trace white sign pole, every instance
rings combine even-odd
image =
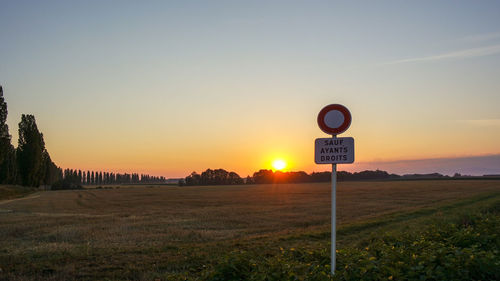
[[[332,186],[331,191],[331,271],[332,275],[335,275],[336,259],[336,167],[337,164],[332,164],[332,168],[331,183]],[[332,135],[332,138],[335,139],[337,135]]]

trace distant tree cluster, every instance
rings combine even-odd
[[[441,173],[431,173],[427,174],[406,174],[402,176],[401,177],[401,178],[410,179],[416,179],[437,178],[435,179],[444,178],[450,178],[449,176],[440,174]],[[455,177],[461,177],[461,175],[457,176],[457,172],[454,176]]]
[[[337,174],[337,180],[340,181],[345,181],[366,180],[373,180],[394,179],[401,178],[401,176],[394,174],[389,174],[388,172],[380,170],[370,171],[371,170],[367,170],[365,171],[351,173],[344,171],[339,171]]]
[[[296,183],[311,182],[310,176],[306,173],[302,171],[296,172],[284,172],[278,171],[274,172],[270,170],[261,169],[253,174],[253,183],[259,184],[270,183],[289,183],[291,182]]]
[[[248,177],[247,182],[259,184],[262,183],[293,183],[316,182],[331,182],[331,172],[315,172],[308,174],[302,171],[296,172],[284,172],[278,171],[274,172],[271,170],[261,170],[253,174],[253,177]],[[379,170],[371,171],[373,170],[366,170],[364,171],[351,173],[346,171],[338,171],[336,175],[338,181],[352,181],[375,180],[392,180],[403,179],[407,180],[416,179],[431,179],[450,178],[439,173],[423,174],[407,174],[403,175],[391,174],[385,171]]]
[[[243,180],[237,176],[238,180],[232,181],[227,179],[222,176],[215,176],[216,174],[223,175],[229,175],[224,169],[212,170],[208,169],[200,175],[195,172],[179,182],[179,185],[203,185],[236,184],[263,184],[286,183],[298,183],[331,182],[331,172],[315,172],[308,174],[303,171],[293,172],[271,171],[273,170],[262,169],[252,175],[254,176],[248,176]],[[379,170],[373,171],[368,170],[364,171],[351,173],[344,171],[337,171],[337,181],[352,181],[375,180],[408,179],[428,179],[449,178],[438,173],[426,174],[413,174],[400,176],[396,174],[389,174],[388,172]]]
[[[325,182],[331,180],[331,172],[311,173],[310,175],[303,171],[293,172],[285,172],[279,171],[273,172],[272,170],[262,169],[252,175],[250,183],[260,184],[279,183],[295,183],[318,182]]]
[[[184,185],[192,186],[197,185],[235,185],[244,183],[243,179],[235,172],[229,172],[223,169],[219,169],[211,170],[213,169],[208,169],[200,174],[194,172],[188,176],[184,179],[179,181],[179,185],[183,186]]]
[[[327,182],[331,181],[331,172],[315,172],[308,174],[302,171],[294,172],[286,172],[267,170],[264,169],[254,173],[250,183],[262,184],[277,183],[294,183],[317,182]],[[370,180],[385,179],[398,178],[399,176],[394,174],[390,174],[384,171],[377,170],[375,171],[365,171],[353,173],[342,171],[337,172],[337,180],[340,181],[365,180]]]
[[[62,170],[53,163],[48,152],[45,147],[43,135],[37,128],[35,117],[31,115],[22,114],[21,121],[19,124],[19,137],[17,150],[11,143],[11,138],[6,120],[8,112],[6,103],[4,99],[2,87],[0,85],[0,184],[17,184],[25,186],[37,187],[41,185],[52,185],[62,180]]]

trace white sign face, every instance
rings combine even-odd
[[[325,124],[330,128],[337,128],[341,127],[345,120],[345,118],[342,112],[338,110],[331,110],[325,114],[324,121]]]
[[[315,140],[315,164],[346,164],[354,162],[354,139],[351,137],[343,137],[341,138],[319,138]]]

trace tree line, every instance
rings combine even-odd
[[[262,169],[243,179],[237,174],[233,172],[228,172],[223,169],[214,170],[208,169],[201,174],[194,172],[185,178],[179,181],[180,186],[189,185],[218,185],[241,184],[261,184],[284,183],[304,183],[327,182],[331,182],[331,172],[315,172],[308,174],[303,171],[293,172],[271,171],[273,170]],[[367,170],[365,171],[351,173],[346,171],[338,171],[336,176],[338,181],[351,181],[374,180],[421,179],[450,178],[439,173],[425,174],[415,174],[403,175],[391,174],[385,171],[378,170],[373,171]]]
[[[64,181],[69,185],[95,185],[118,184],[144,184],[161,183],[165,183],[167,179],[162,176],[152,176],[147,174],[143,174],[133,173],[132,174],[126,173],[122,174],[118,173],[98,171],[84,171],[80,170],[66,169],[64,172]]]
[[[83,185],[122,184],[147,183],[162,183],[166,182],[166,178],[134,173],[130,174],[126,173],[124,174],[99,171],[87,171],[68,169],[63,170],[54,163],[51,159],[49,153],[45,147],[43,135],[39,130],[34,115],[22,114],[18,132],[19,134],[17,149],[12,144],[8,126],[6,122],[8,113],[7,104],[4,98],[2,85],[0,87],[0,184],[9,184],[33,187],[38,187],[44,185],[50,186],[54,189],[79,188]]]

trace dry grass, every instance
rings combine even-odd
[[[35,188],[26,187],[11,185],[0,185],[0,202],[5,202],[6,200],[18,198],[22,197],[28,194],[36,192]]]
[[[48,279],[65,279],[69,276],[80,279],[102,276],[119,279],[120,273],[135,279],[143,279],[146,271],[174,271],[183,269],[184,265],[202,263],[210,251],[225,252],[242,240],[276,237],[294,233],[329,229],[330,223],[330,185],[326,183],[316,184],[294,184],[200,187],[136,187],[113,189],[58,191],[42,192],[28,199],[0,202],[0,267],[11,276],[24,276]],[[500,181],[398,181],[394,182],[345,182],[339,184],[337,201],[339,225],[344,225],[392,213],[416,210],[482,194],[500,191]]]

